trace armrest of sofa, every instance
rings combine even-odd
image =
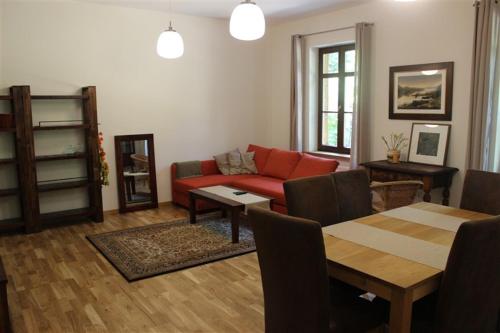
[[[206,161],[201,161],[201,171],[203,176],[215,174],[220,174],[220,172],[215,161],[216,160],[204,160]],[[171,177],[172,185],[174,182],[177,178],[177,162],[173,162],[171,166]]]

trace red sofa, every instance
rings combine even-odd
[[[222,175],[218,169],[215,160],[201,161],[202,176],[189,178],[176,179],[176,163],[171,165],[172,201],[181,206],[188,207],[189,203],[188,191],[196,188],[219,185],[232,186],[247,191],[268,196],[275,198],[271,209],[283,213],[287,213],[283,184],[286,180],[331,173],[337,169],[339,163],[335,160],[316,157],[311,155],[297,152],[257,146],[250,144],[247,150],[255,152],[254,160],[259,174],[231,175]],[[210,203],[197,200],[197,211],[214,208]]]

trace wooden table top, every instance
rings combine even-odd
[[[376,250],[348,241],[340,239],[324,233],[327,261],[340,265],[359,274],[371,277],[386,285],[406,289],[416,286],[441,274],[441,270],[400,257]],[[435,228],[390,217],[379,214],[377,214],[354,220],[361,223],[419,239],[451,247],[455,236],[454,232]],[[452,216],[473,220],[488,218],[490,215],[422,202],[410,206],[411,207]]]
[[[378,161],[374,161],[362,163],[361,165],[367,168],[381,169],[386,170],[405,173],[409,174],[424,175],[432,176],[436,175],[454,173],[458,171],[458,169],[453,167],[441,166],[429,165],[417,163],[408,162],[394,163],[390,163],[386,160],[380,160]]]

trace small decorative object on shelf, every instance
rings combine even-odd
[[[15,126],[14,115],[12,114],[0,114],[0,128],[14,128]]]
[[[387,140],[383,135],[382,137],[387,149],[387,158],[388,162],[393,163],[400,163],[401,150],[407,147],[408,143],[408,139],[404,137],[403,133],[398,134],[392,133]]]
[[[101,180],[101,184],[105,186],[109,186],[109,166],[106,160],[106,154],[102,146],[103,142],[104,141],[102,132],[99,132],[99,142],[98,140],[99,148],[100,172]]]

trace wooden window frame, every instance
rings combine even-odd
[[[345,73],[345,52],[355,50],[355,44],[347,44],[337,46],[321,48],[319,50],[318,92],[318,150],[322,151],[348,155],[350,154],[350,148],[344,147],[344,97],[345,78],[354,75],[354,72]],[[323,79],[328,78],[335,78],[335,77],[339,78],[339,96],[338,100],[339,106],[337,112],[331,111],[323,111]],[[338,117],[337,140],[337,147],[323,145],[322,139],[323,131],[323,113],[337,113]],[[339,56],[338,73],[333,73],[327,74],[323,73],[323,55],[331,53],[335,53],[338,52]]]

